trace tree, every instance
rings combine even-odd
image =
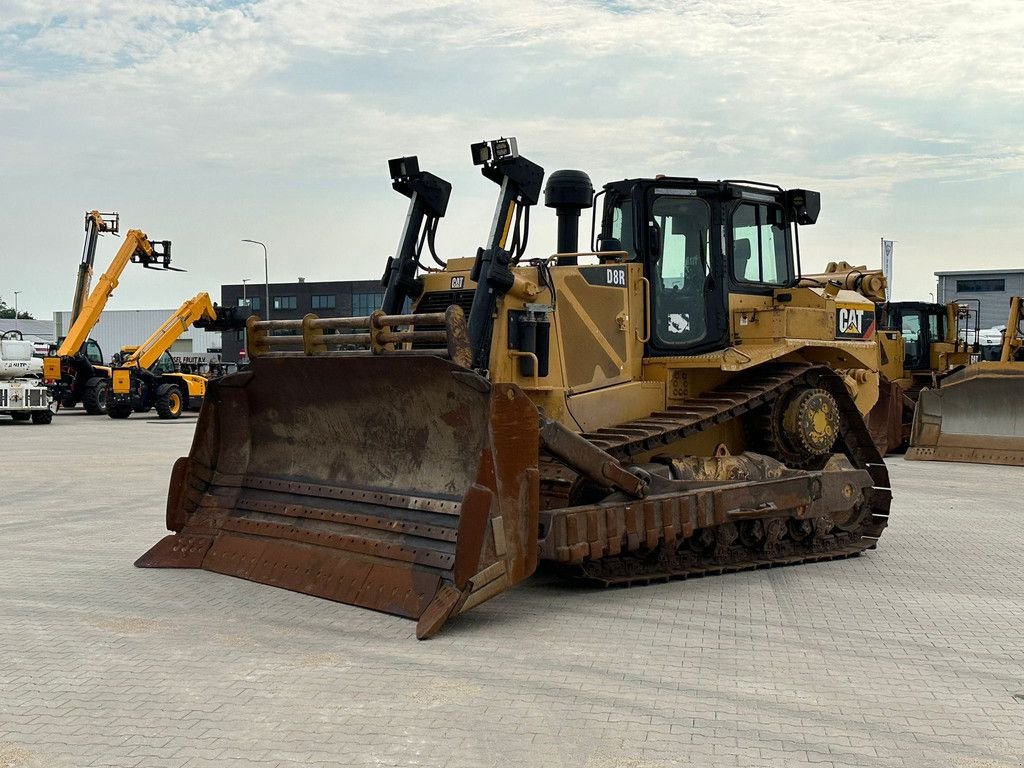
[[[0,319],[15,319],[15,310],[13,306],[8,306],[2,297],[0,297]],[[22,310],[18,310],[18,319],[34,319],[31,314]]]

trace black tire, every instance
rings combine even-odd
[[[63,397],[61,401],[61,407],[67,409],[74,408],[77,404],[77,400],[73,394],[68,394]]]
[[[31,413],[21,412],[16,412],[10,414],[13,420],[17,422],[25,422],[29,421],[31,417]]]
[[[178,419],[184,409],[184,400],[180,388],[172,385],[161,391],[156,398],[155,407],[160,419]]]
[[[107,412],[108,417],[115,419],[125,419],[129,418],[133,411],[131,403],[119,402],[108,403]]]
[[[94,377],[87,382],[83,393],[82,400],[83,405],[86,411],[89,415],[102,415],[107,413],[107,392],[109,388],[109,380],[102,377]]]
[[[34,424],[51,424],[53,417],[53,412],[49,409],[44,411],[34,411],[31,415],[31,419]]]

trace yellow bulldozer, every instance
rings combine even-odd
[[[800,284],[821,286],[832,284],[857,291],[876,304],[877,331],[874,336],[879,346],[880,360],[879,392],[873,406],[865,412],[869,429],[882,455],[905,450],[908,445],[917,399],[923,389],[938,386],[945,376],[978,359],[979,351],[978,308],[962,301],[946,304],[912,301],[891,302],[886,299],[886,280],[881,270],[874,270],[844,262],[831,262],[822,273],[804,275]],[[863,396],[859,400],[866,405],[868,401]]]
[[[915,460],[954,461],[1024,466],[1024,316],[1021,297],[1012,297],[999,361],[979,360],[946,376],[933,388],[922,390],[918,399],[906,459]]]
[[[200,568],[415,619],[418,638],[433,636],[443,624],[529,577],[543,560],[568,574],[602,584],[627,584],[849,557],[875,546],[887,523],[891,493],[885,466],[856,403],[859,387],[876,390],[879,355],[872,302],[846,287],[800,285],[799,229],[817,221],[819,193],[745,181],[708,181],[678,177],[636,178],[607,184],[597,196],[583,171],[557,171],[548,178],[543,197],[559,218],[556,254],[527,259],[530,208],[540,200],[544,170],[518,153],[514,139],[501,139],[472,146],[473,160],[500,190],[486,245],[472,258],[439,258],[433,235],[447,207],[450,185],[406,156],[390,163],[393,187],[411,200],[397,254],[387,262],[383,306],[368,317],[248,321],[249,370],[210,383],[190,454],[174,463],[167,506],[168,535],[137,561],[139,567]],[[593,251],[578,252],[579,217],[601,198],[598,239]]]

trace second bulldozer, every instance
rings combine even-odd
[[[210,383],[190,454],[174,464],[167,507],[169,535],[138,560],[137,566],[200,568],[417,619],[417,637],[429,637],[450,620],[532,575],[541,560],[597,583],[622,584],[848,557],[874,546],[886,525],[890,500],[888,476],[856,402],[877,396],[878,347],[874,340],[874,304],[839,286],[799,287],[798,230],[818,217],[818,193],[755,183],[659,177],[606,184],[596,253],[577,253],[579,215],[595,200],[589,178],[580,171],[557,171],[548,179],[544,200],[559,216],[557,254],[531,260],[525,256],[530,209],[541,196],[543,171],[506,139],[474,145],[473,159],[501,189],[486,245],[474,257],[442,261],[434,252],[434,235],[451,187],[407,157],[391,162],[393,186],[411,200],[398,252],[387,264],[383,308],[367,317],[248,322],[249,370]],[[438,266],[423,265],[425,243]]]
[[[920,460],[966,462],[1024,466],[1024,314],[1021,297],[1012,297],[999,360],[983,360],[974,362],[941,379],[937,386],[921,391],[914,416],[907,459]]]

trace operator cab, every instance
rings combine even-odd
[[[150,368],[150,372],[156,375],[161,375],[175,373],[176,367],[173,359],[169,351],[165,350]]]
[[[93,339],[89,338],[82,346],[79,354],[85,358],[94,365],[104,365],[104,360],[100,345]],[[60,348],[64,341],[65,337],[61,335],[53,347],[53,354]]]
[[[695,354],[722,349],[729,345],[728,294],[772,295],[776,289],[794,286],[800,277],[797,226],[815,223],[821,205],[818,193],[806,190],[788,190],[754,182],[704,182],[689,177],[624,180],[606,185],[599,250],[625,250],[630,260],[642,261],[651,287],[652,332],[646,353],[651,356]]]
[[[944,305],[922,302],[899,302],[882,305],[880,328],[887,330],[900,331],[903,337],[905,353],[904,368],[910,371],[929,370],[931,365],[931,344],[944,341],[947,337],[947,314]]]

